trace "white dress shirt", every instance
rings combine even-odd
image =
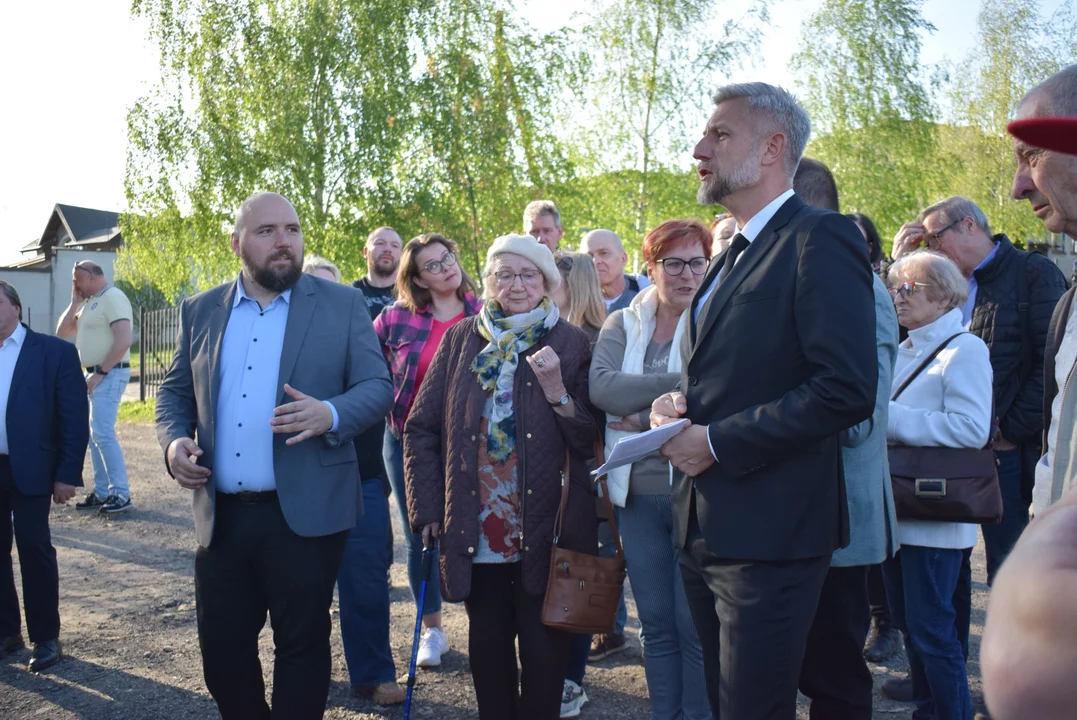
[[[753,242],[778,211],[794,194],[794,190],[790,188],[772,201],[751,218],[742,229],[738,227],[735,231],[744,236],[749,243]],[[721,270],[708,288],[704,289],[696,306],[693,321],[698,322],[700,311],[720,282]],[[719,461],[716,455],[708,431],[707,438],[711,453],[715,460]],[[744,251],[735,260],[734,265],[744,257]]]
[[[7,408],[14,372],[26,335],[26,329],[20,322],[11,335],[0,344],[0,455],[9,455],[9,447],[6,423],[7,415]]]
[[[743,235],[750,245],[788,199],[794,195],[794,189],[788,189],[768,204],[747,222],[743,229],[736,227],[736,233]],[[709,287],[704,290],[696,306],[695,313],[693,320],[697,323],[700,311],[720,282],[721,278],[721,270]],[[741,252],[734,263],[739,262],[745,253]]]

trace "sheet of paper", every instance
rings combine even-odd
[[[620,439],[614,447],[605,463],[591,474],[596,475],[604,474],[612,469],[630,464],[639,460],[657,450],[670,439],[679,433],[687,423],[687,419],[681,419],[651,430]]]

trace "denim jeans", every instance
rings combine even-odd
[[[129,498],[128,480],[123,453],[115,433],[118,410],[123,393],[129,382],[131,373],[129,368],[113,368],[89,396],[90,408],[90,440],[89,447],[94,476],[90,491],[102,500],[113,494],[124,500]]]
[[[903,545],[895,557],[883,563],[884,578],[895,626],[903,632],[917,710],[912,717],[916,720],[971,720],[972,706],[963,651],[955,623],[956,615],[952,600],[961,570],[963,551]]]
[[[1003,517],[999,524],[981,526],[986,555],[987,583],[991,586],[996,573],[1029,522],[1028,506],[1023,497],[1021,485],[1021,448],[995,452],[998,464],[997,470],[1003,503]]]
[[[646,674],[653,720],[708,720],[712,717],[709,705],[701,646],[688,604],[679,566],[679,555],[673,536],[673,517],[670,497],[663,495],[629,495],[621,516],[621,533],[627,564],[642,630]]]
[[[565,678],[574,682],[578,685],[582,684],[590,651],[593,635],[578,634],[573,636]],[[608,558],[616,556],[616,547],[614,543],[609,523],[601,522],[598,528],[599,556]],[[627,621],[627,610],[624,590],[622,590],[615,620],[615,634],[621,635],[624,631],[624,627]],[[622,509],[614,506],[615,518],[619,527]]]
[[[403,465],[403,446],[401,441],[397,440],[387,428],[384,437],[383,458],[402,523],[406,542],[408,581],[415,601],[419,596],[423,546],[421,534],[410,532],[408,516]],[[428,584],[422,611],[424,616],[441,611],[440,581],[437,569],[439,565],[435,546],[431,572],[433,581]]]
[[[348,534],[337,582],[341,634],[351,685],[355,687],[370,688],[396,679],[396,670],[390,644],[390,605],[385,546],[386,528],[390,525],[388,502],[378,478],[362,482],[365,513]]]

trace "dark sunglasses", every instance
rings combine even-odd
[[[888,288],[890,295],[895,297],[899,295],[904,298],[907,299],[917,292],[918,288],[931,287],[929,284],[916,282],[905,282],[898,286]]]

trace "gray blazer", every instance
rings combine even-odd
[[[873,283],[876,324],[876,340],[879,377],[874,411],[872,417],[842,433],[842,455],[850,522],[850,544],[834,553],[831,564],[834,568],[876,564],[895,554],[898,548],[896,537],[896,515],[887,456],[887,433],[889,398],[898,343],[898,324],[893,302],[881,280],[877,276]]]
[[[353,528],[362,512],[362,494],[353,437],[384,418],[392,402],[392,384],[361,291],[304,274],[292,290],[277,381],[278,405],[290,401],[282,390],[285,383],[313,397],[332,402],[340,417],[337,431],[289,447],[284,434],[273,437],[275,479],[282,512],[291,529],[301,536],[324,536]],[[180,325],[174,358],[156,398],[157,437],[165,450],[178,437],[194,438],[203,452],[199,465],[214,467],[215,422],[220,384],[220,353],[236,290],[235,281],[186,299],[180,308]],[[193,492],[196,538],[201,547],[211,546],[215,514],[215,484],[212,475],[204,487]]]

